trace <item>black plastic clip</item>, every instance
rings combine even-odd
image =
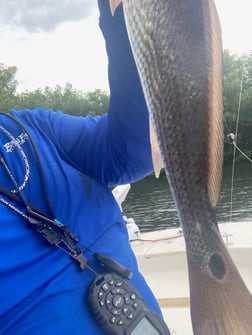
[[[79,241],[76,236],[65,226],[56,222],[52,224],[48,219],[44,221],[40,218],[39,220],[31,216],[27,216],[28,220],[38,232],[43,237],[51,244],[56,246],[62,250],[77,261],[80,265],[81,269],[84,270],[87,264],[87,260],[84,256],[80,248],[79,248],[74,244]]]

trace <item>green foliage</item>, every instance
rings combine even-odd
[[[98,89],[92,92],[84,93],[73,88],[71,84],[67,83],[65,87],[57,86],[53,89],[47,87],[30,92],[26,91],[21,93],[16,93],[17,85],[17,81],[15,78],[17,70],[16,66],[8,67],[0,63],[0,111],[7,112],[13,108],[17,110],[27,108],[32,109],[38,106],[79,116],[80,115],[99,115],[103,114],[107,111],[109,100],[108,94]],[[237,144],[248,156],[252,157],[252,138],[251,134],[252,128],[252,55],[246,56],[239,56],[231,53],[225,49],[223,56],[224,100],[225,135],[236,131],[237,114],[240,100],[240,112]],[[230,161],[233,156],[233,147],[225,141],[224,155],[225,161]],[[237,157],[238,161],[243,158],[238,152]],[[240,98],[240,91],[241,93],[241,101]]]
[[[227,49],[224,52],[224,108],[225,132],[226,136],[229,132],[236,133],[237,120],[238,118],[238,126],[236,143],[246,155],[252,157],[252,138],[251,134],[252,126],[252,55],[244,56],[240,56],[230,53]],[[233,146],[226,143],[225,146],[225,161],[230,161],[233,157]],[[236,159],[239,160],[243,159],[242,155],[237,154]]]
[[[16,107],[18,109],[28,108],[31,109],[37,106],[41,106],[47,109],[51,109],[57,111],[62,111],[62,112],[78,116],[93,115],[93,116],[103,114],[107,111],[109,98],[106,93],[98,89],[93,92],[83,93],[74,89],[71,84],[67,83],[65,87],[57,86],[53,89],[46,87],[42,90],[43,89],[38,89],[32,92],[24,92],[19,95],[17,99],[18,103]]]
[[[92,115],[94,116],[104,114],[108,110],[109,97],[107,93],[99,89],[92,92],[84,93],[73,88],[71,84],[67,83],[64,87],[58,85],[53,89],[46,87],[43,89],[40,88],[30,92],[26,91],[21,93],[16,93],[17,83],[15,76],[17,71],[17,67],[5,67],[4,65],[0,65],[0,110],[3,112],[7,112],[12,109],[20,110],[23,109],[32,109],[38,106],[41,106],[46,109],[50,109],[78,116]]]
[[[17,81],[15,78],[15,74],[16,76],[17,69],[15,66],[7,67],[2,64],[0,64],[0,111],[6,111],[10,109],[15,102],[16,100],[16,94],[15,96],[17,85]]]

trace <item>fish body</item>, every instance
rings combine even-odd
[[[223,127],[222,117],[223,113],[222,90],[222,51],[221,30],[215,6],[212,0],[123,0],[124,14],[129,37],[151,118],[157,138],[165,171],[178,211],[185,238],[189,273],[191,309],[191,316],[194,334],[201,335],[248,335],[252,333],[252,299],[225,246],[220,235],[216,218],[215,209],[219,194],[222,172],[223,146]]]

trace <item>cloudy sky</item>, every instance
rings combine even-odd
[[[1,9],[0,14],[0,62],[8,66],[14,65],[18,67],[17,77],[19,84],[18,91],[31,90],[48,86],[53,87],[57,84],[64,86],[65,82],[70,82],[74,87],[83,91],[89,91],[100,88],[108,91],[107,74],[107,63],[103,40],[98,27],[98,13],[96,0],[0,0]],[[222,26],[223,38],[223,46],[235,53],[247,53],[252,50],[252,22],[251,18],[252,0],[215,0]]]

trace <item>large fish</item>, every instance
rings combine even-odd
[[[130,41],[147,103],[161,152],[163,164],[178,211],[185,238],[189,273],[191,310],[191,316],[194,334],[201,335],[252,335],[252,299],[223,242],[219,232],[214,208],[218,199],[222,172],[223,140],[222,117],[223,112],[222,93],[222,53],[221,30],[215,6],[213,0],[123,0],[124,13]],[[121,0],[110,0],[112,11],[114,11]]]

